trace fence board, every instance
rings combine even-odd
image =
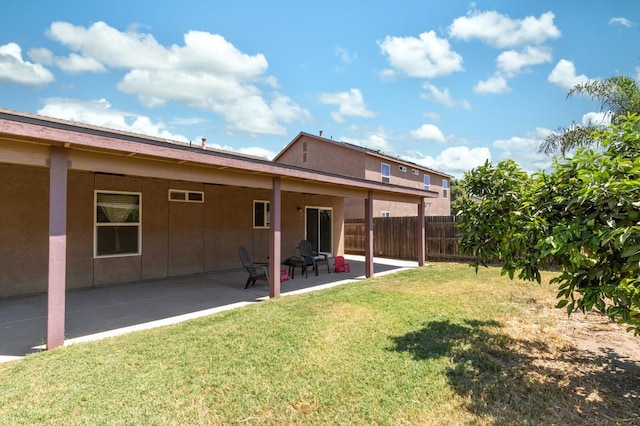
[[[418,217],[384,217],[374,218],[374,256],[413,260],[417,259],[417,223]],[[473,257],[459,252],[457,244],[458,233],[455,216],[426,216],[425,221],[425,243],[426,259],[434,261],[469,261],[474,259]],[[364,240],[365,228],[364,219],[347,219],[345,223],[345,253],[364,255]]]

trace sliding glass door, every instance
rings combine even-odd
[[[328,208],[314,207],[306,207],[306,239],[311,243],[314,250],[320,253],[332,253],[332,209]]]

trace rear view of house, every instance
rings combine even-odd
[[[426,203],[425,215],[450,215],[450,175],[423,167],[379,152],[351,144],[301,132],[273,159],[275,163],[293,165],[319,171],[393,185],[397,185],[424,191],[429,194],[429,199]],[[373,207],[374,217],[387,216],[417,216],[417,209],[414,204],[388,200],[375,200]],[[364,207],[360,200],[347,198],[345,202],[345,218],[364,218]]]

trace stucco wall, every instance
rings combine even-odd
[[[365,153],[351,149],[347,147],[302,135],[280,157],[277,162],[283,164],[294,165],[320,171],[359,178],[365,178]],[[303,150],[304,142],[306,142],[307,148],[306,162],[303,162]]]
[[[47,284],[47,275],[43,273],[43,266],[48,265],[49,175],[47,169],[37,169],[19,166],[0,165],[0,221],[0,296],[34,293],[45,291]]]
[[[253,200],[269,200],[270,191],[265,190],[126,176],[70,171],[68,175],[67,266],[67,288],[78,288],[241,267],[236,250],[239,245],[245,245],[256,260],[267,260],[269,248],[269,229],[253,229]],[[0,165],[0,215],[2,222],[0,229],[0,297],[47,291],[48,261],[49,176],[47,168]],[[141,216],[142,228],[142,255],[105,258],[94,258],[94,193],[96,189],[108,191],[140,192],[142,196]],[[343,202],[341,198],[296,193],[282,192],[282,259],[296,255],[297,242],[305,237],[305,206],[330,207],[333,211],[333,254],[344,253]],[[182,203],[168,200],[168,189],[204,191],[204,203]]]

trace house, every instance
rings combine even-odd
[[[373,202],[379,200],[400,201],[416,205],[420,215],[424,214],[425,199],[433,193],[402,186],[276,163],[263,159],[171,141],[8,110],[0,110],[0,297],[46,292],[48,303],[46,348],[58,347],[64,342],[65,295],[67,289],[131,282],[241,267],[236,248],[240,245],[247,247],[255,259],[270,259],[270,277],[278,276],[282,260],[296,254],[297,242],[302,239],[310,240],[317,251],[338,255],[344,253],[344,198],[359,198],[371,219]],[[365,268],[367,277],[373,275],[373,222],[367,221]],[[269,296],[280,294],[280,281],[271,279]],[[424,238],[417,238],[420,265],[424,264]]]
[[[274,159],[276,163],[293,165],[319,171],[349,176],[361,179],[422,190],[429,194],[425,215],[450,215],[450,183],[451,175],[426,168],[376,151],[351,144],[322,137],[322,132],[317,136],[301,131]],[[381,200],[374,200],[373,213],[375,217],[388,216],[414,216],[418,214],[415,204]],[[357,199],[345,199],[344,218],[364,218],[364,205]]]

